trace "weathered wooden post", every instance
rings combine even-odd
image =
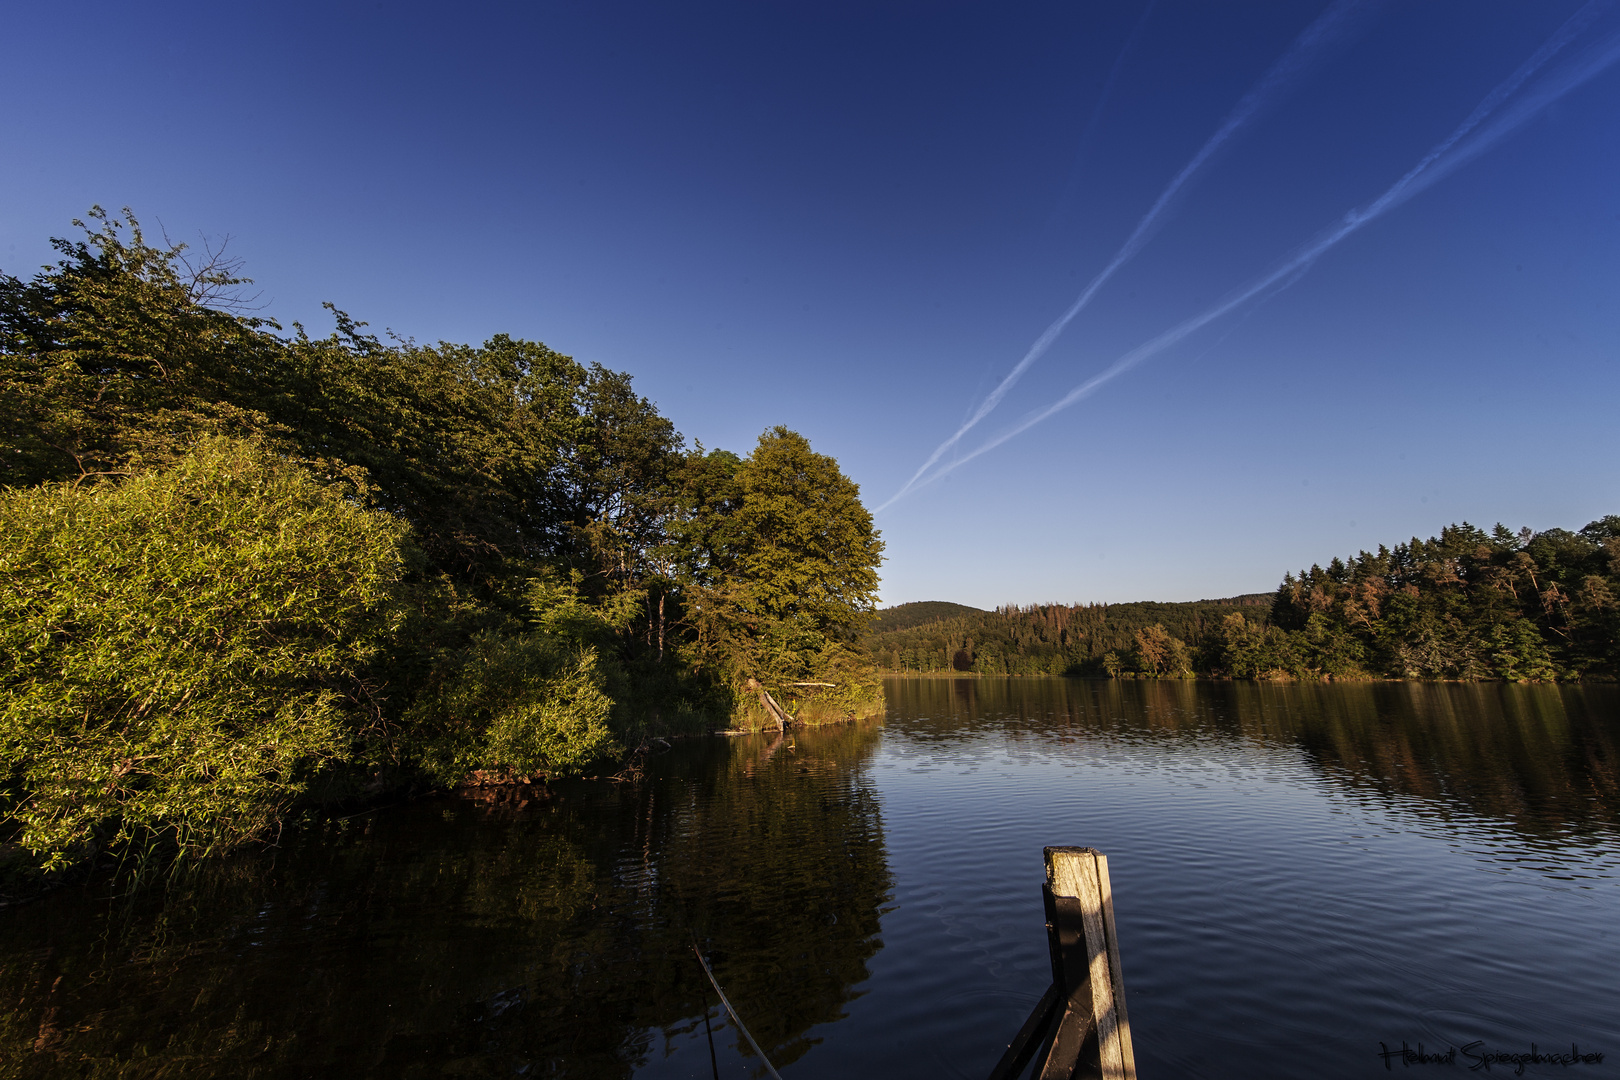
[[[1105,1080],[1135,1080],[1136,1072],[1125,999],[1106,857],[1092,848],[1045,847],[1046,883],[1043,888],[1054,981],[990,1075],[992,1080],[1013,1080],[1046,1043],[1050,1043],[1036,1073],[1042,1080],[1070,1080],[1077,1077],[1099,1076]]]
[[[769,716],[776,720],[779,732],[785,731],[791,720],[788,714],[775,700],[764,686],[757,680],[750,677],[744,682],[744,691],[757,692],[761,705]]]

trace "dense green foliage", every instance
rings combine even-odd
[[[120,486],[55,484],[0,492],[0,655],[7,694],[0,701],[0,743],[24,844],[54,866],[91,847],[100,828],[114,840],[149,840],[166,831],[184,848],[207,849],[260,833],[303,792],[323,761],[342,757],[351,742],[380,717],[367,695],[368,676],[408,618],[395,587],[405,573],[404,528],[388,516],[364,511],[294,468],[236,445],[215,442],[166,472],[143,474]]]
[[[1183,677],[1199,674],[1244,678],[1417,678],[1534,681],[1620,677],[1620,516],[1607,516],[1575,532],[1559,528],[1514,533],[1499,525],[1488,533],[1467,523],[1446,527],[1439,537],[1406,543],[1286,575],[1277,593],[1191,603],[1013,607],[916,622],[897,611],[881,613],[865,643],[871,657],[887,671]]]
[[[102,849],[147,845],[200,853],[264,833],[296,806],[416,784],[580,771],[618,755],[650,731],[700,728],[748,714],[756,681],[811,719],[869,712],[880,689],[855,644],[871,609],[882,546],[853,483],[795,432],[768,430],[749,457],[692,449],[624,374],[582,365],[537,343],[496,336],[480,346],[378,339],[342,312],[323,339],[255,317],[239,297],[244,280],[229,261],[148,245],[132,216],[118,222],[96,210],[81,242],[55,241],[62,260],[27,281],[0,274],[0,463],[4,637],[0,641],[0,801],[19,840],[46,866]],[[802,682],[835,684],[794,694]]]
[[[1574,532],[1559,528],[1514,533],[1499,525],[1490,533],[1465,523],[1445,528],[1439,537],[1402,544],[1284,577],[1271,616],[1278,633],[1261,638],[1250,627],[1231,627],[1227,663],[1234,675],[1264,674],[1269,671],[1349,677],[1545,680],[1620,675],[1620,516],[1610,515]]]
[[[1200,641],[1218,633],[1224,619],[1235,612],[1251,612],[1264,621],[1272,599],[1268,593],[1229,599],[1176,603],[1005,606],[987,612],[951,604],[957,611],[930,621],[915,621],[910,609],[934,607],[920,603],[882,611],[865,641],[869,654],[884,671],[917,673],[962,671],[1002,675],[1106,675],[1121,657],[1134,658],[1145,634],[1150,643],[1165,633],[1179,642]]]
[[[693,550],[702,553],[688,588],[701,629],[700,639],[712,664],[739,675],[767,671],[768,689],[804,714],[825,716],[872,710],[881,699],[881,687],[857,647],[875,599],[882,546],[855,485],[841,474],[834,459],[813,452],[804,437],[780,427],[764,434],[748,460],[715,454],[705,458],[703,480],[705,502],[727,506],[727,513],[704,515],[692,523]]]

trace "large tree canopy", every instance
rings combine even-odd
[[[860,502],[858,486],[844,476],[834,459],[814,452],[804,436],[779,426],[764,433],[747,460],[714,454],[694,458],[687,473],[693,511],[694,601],[709,616],[710,640],[739,678],[753,678],[789,698],[839,702],[841,707],[873,696],[875,682],[854,648],[873,612],[883,545],[870,514]],[[827,682],[836,694],[810,694],[814,682]]]
[[[740,497],[730,529],[729,574],[747,586],[749,606],[765,621],[795,624],[830,640],[852,643],[864,628],[875,603],[883,543],[859,497],[859,487],[842,474],[835,459],[814,452],[805,437],[779,426],[763,434],[753,452],[735,475]]]
[[[0,810],[44,864],[153,837],[182,850],[204,850],[262,832],[297,802],[349,798],[395,785],[579,771],[658,730],[700,729],[748,715],[747,681],[831,683],[809,716],[844,717],[872,710],[878,685],[851,648],[874,596],[881,545],[852,483],[794,432],[769,431],[750,457],[694,451],[625,374],[582,364],[539,343],[496,334],[481,345],[383,340],[334,307],[335,331],[322,338],[254,316],[237,291],[247,282],[229,261],[148,244],[135,219],[93,211],[82,241],[54,241],[62,258],[27,281],[0,273],[0,474],[8,555],[0,564],[10,619],[0,675]],[[365,580],[365,603],[353,607],[346,582]]]

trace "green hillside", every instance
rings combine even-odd
[[[943,601],[928,601],[902,604],[880,610],[870,625],[868,634],[901,631],[951,618],[986,614],[983,610],[965,605]]]
[[[964,670],[985,674],[1035,674],[1106,675],[1106,655],[1129,656],[1138,648],[1137,635],[1156,626],[1181,643],[1217,638],[1225,617],[1239,612],[1257,623],[1266,623],[1275,594],[1261,593],[1222,599],[1174,603],[1140,602],[1117,604],[1004,606],[990,612],[947,602],[910,603],[881,611],[864,640],[869,655],[884,671],[925,673]]]
[[[869,656],[883,671],[1189,677],[1194,674],[1259,679],[1414,679],[1548,681],[1620,677],[1620,515],[1609,515],[1576,530],[1511,531],[1500,524],[1488,532],[1465,522],[1444,528],[1438,537],[1401,543],[1284,575],[1277,592],[1193,602],[1012,606],[985,612],[947,604],[908,604],[872,625],[863,642]]]

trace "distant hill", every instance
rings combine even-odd
[[[985,614],[984,610],[965,605],[942,601],[927,601],[902,604],[880,610],[869,626],[868,634],[899,631],[949,618],[974,614]]]
[[[1204,599],[1194,602],[1200,604],[1209,604],[1227,606],[1256,606],[1270,608],[1276,600],[1276,592],[1242,594],[1238,596],[1221,599]]]
[[[985,674],[1047,674],[1102,675],[1107,654],[1129,655],[1136,647],[1138,632],[1156,626],[1195,650],[1216,645],[1223,621],[1237,609],[1255,625],[1267,625],[1276,593],[1255,593],[1226,598],[1171,603],[1147,601],[1116,604],[1006,606],[990,611],[943,601],[904,604],[880,611],[863,640],[868,654],[883,671],[940,672],[963,668]]]

